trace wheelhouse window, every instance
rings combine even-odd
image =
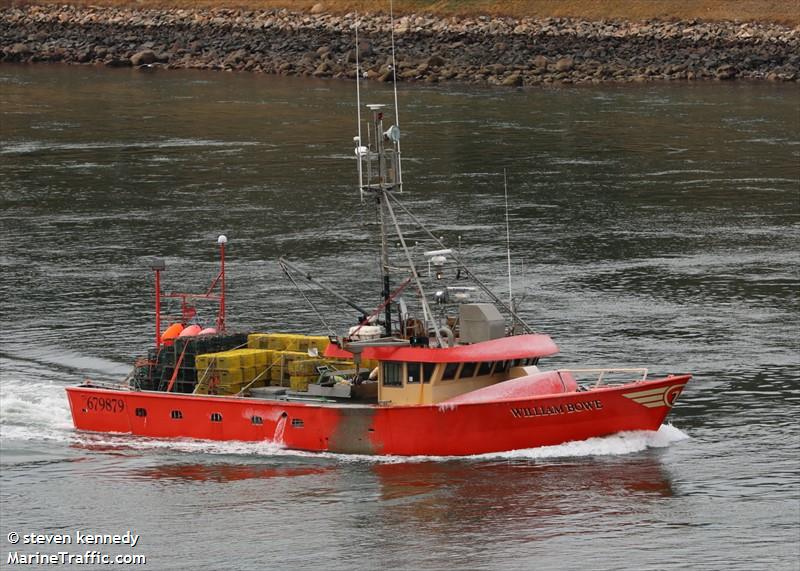
[[[407,382],[410,384],[426,383],[430,383],[436,368],[436,363],[424,363],[412,362],[407,364],[407,373],[408,377]]]
[[[461,379],[470,378],[474,376],[477,367],[477,363],[473,362],[465,362],[463,365],[460,376]]]
[[[393,387],[403,386],[403,381],[402,377],[403,371],[403,364],[394,362],[384,362],[383,365],[383,378],[382,376],[383,385]]]
[[[491,373],[494,363],[490,361],[488,362],[482,362],[479,364],[478,375],[482,376],[484,375],[488,375]]]
[[[442,376],[442,380],[446,381],[447,380],[452,380],[456,378],[456,375],[460,366],[460,363],[447,363],[444,369]]]

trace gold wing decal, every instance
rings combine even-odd
[[[628,398],[641,405],[650,408],[666,406],[671,408],[685,385],[685,383],[682,384],[670,385],[653,389],[631,392],[623,394],[624,397]]]

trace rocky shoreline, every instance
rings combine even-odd
[[[800,29],[767,23],[659,21],[586,21],[570,19],[446,18],[417,14],[394,20],[398,80],[434,83],[445,81],[507,86],[669,80],[720,80],[743,79],[800,82]],[[355,78],[354,14],[296,13],[283,10],[263,11],[182,9],[143,10],[103,7],[84,7],[47,4],[0,8],[0,62],[59,62],[75,64],[240,71],[336,78]],[[359,53],[364,77],[382,82],[392,78],[390,20],[385,14],[359,17]]]

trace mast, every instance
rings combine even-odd
[[[389,267],[388,238],[385,213],[387,199],[384,193],[395,189],[398,181],[394,177],[397,171],[389,172],[389,161],[384,142],[383,118],[382,105],[369,105],[368,107],[372,110],[374,130],[376,134],[376,150],[378,162],[378,176],[377,195],[381,236],[381,270],[383,282],[383,297],[385,305],[385,327],[387,336],[391,336],[391,293]]]
[[[381,231],[381,270],[383,281],[383,296],[385,307],[384,311],[386,335],[391,336],[391,302],[388,248],[388,239],[385,220],[386,199],[382,191],[378,196],[379,220]]]
[[[383,119],[383,104],[368,104],[367,106],[371,112],[371,126],[367,131],[375,134],[374,140],[371,136],[367,146],[362,146],[360,133],[354,140],[356,144],[355,152],[357,159],[361,194],[370,193],[374,195],[378,209],[378,218],[380,226],[382,294],[385,306],[384,315],[386,335],[391,337],[392,331],[391,286],[389,252],[389,242],[387,228],[387,216],[388,196],[393,192],[400,190],[399,167],[399,128],[393,124],[388,130],[384,130]]]
[[[220,281],[219,309],[217,321],[217,331],[220,333],[224,333],[225,329],[225,297],[226,293],[225,284],[225,245],[227,242],[227,237],[224,235],[219,235],[217,242],[220,248],[220,271],[219,275]]]
[[[155,345],[157,350],[161,348],[161,293],[160,274],[165,268],[165,264],[164,260],[154,260],[150,268],[155,271]]]

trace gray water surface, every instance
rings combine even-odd
[[[152,340],[150,257],[165,257],[167,290],[203,290],[216,272],[216,235],[229,236],[229,323],[244,329],[322,331],[321,325],[280,272],[275,259],[287,254],[371,307],[379,302],[373,211],[359,202],[352,151],[356,111],[351,83],[248,75],[7,65],[0,67],[0,191],[2,198],[0,397],[0,540],[4,564],[10,550],[56,552],[54,546],[10,546],[8,533],[137,532],[143,537],[135,548],[101,548],[108,552],[145,554],[152,569],[298,569],[800,569],[800,451],[798,369],[798,221],[800,186],[800,88],[767,84],[676,84],[524,90],[486,90],[456,86],[400,88],[400,119],[403,135],[405,202],[452,246],[460,243],[474,271],[506,296],[503,168],[508,169],[514,290],[527,294],[522,316],[562,347],[549,366],[646,366],[655,374],[690,372],[695,375],[662,431],[468,459],[375,459],[285,452],[274,445],[152,440],[74,432],[63,388],[85,379],[118,380]],[[318,305],[338,329],[350,323],[354,315],[319,295]],[[392,93],[383,85],[366,84],[362,101],[392,103]],[[423,234],[408,235],[427,249]]]

